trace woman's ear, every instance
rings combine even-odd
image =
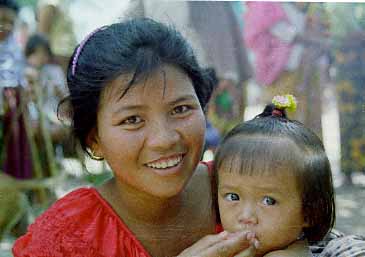
[[[102,151],[100,145],[97,130],[94,126],[88,134],[86,138],[86,143],[88,150],[89,148],[88,153],[92,159],[97,160],[102,160],[104,159]]]

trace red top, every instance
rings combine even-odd
[[[36,219],[34,223],[28,227],[28,231],[25,235],[16,240],[12,250],[14,257],[118,257],[150,257],[149,253],[146,251],[142,245],[105,200],[100,195],[95,188],[81,188],[72,192],[55,202],[49,209]],[[207,165],[210,169],[212,165]]]

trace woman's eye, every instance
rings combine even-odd
[[[270,206],[271,205],[275,205],[277,201],[273,198],[268,196],[264,196],[263,200],[262,201],[263,204],[266,205]]]
[[[182,105],[175,107],[172,111],[173,116],[175,114],[181,114],[185,113],[191,109],[188,105]]]
[[[228,193],[226,194],[225,194],[224,198],[228,201],[239,201],[239,199],[240,199],[238,194],[234,193]]]
[[[124,124],[127,125],[133,125],[138,124],[142,122],[142,118],[138,116],[130,116],[123,120],[121,124],[124,125]]]

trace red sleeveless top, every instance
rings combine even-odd
[[[34,223],[28,227],[28,231],[25,235],[16,240],[12,250],[15,257],[151,257],[146,250],[111,207],[94,188],[81,188],[72,192],[55,202],[49,209],[36,219]],[[211,163],[206,163],[210,174],[212,166]]]

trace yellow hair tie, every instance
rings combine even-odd
[[[297,107],[297,103],[296,99],[293,95],[289,94],[285,94],[287,95],[279,95],[274,97],[272,101],[276,108],[282,110],[287,110],[290,112],[295,112]]]

